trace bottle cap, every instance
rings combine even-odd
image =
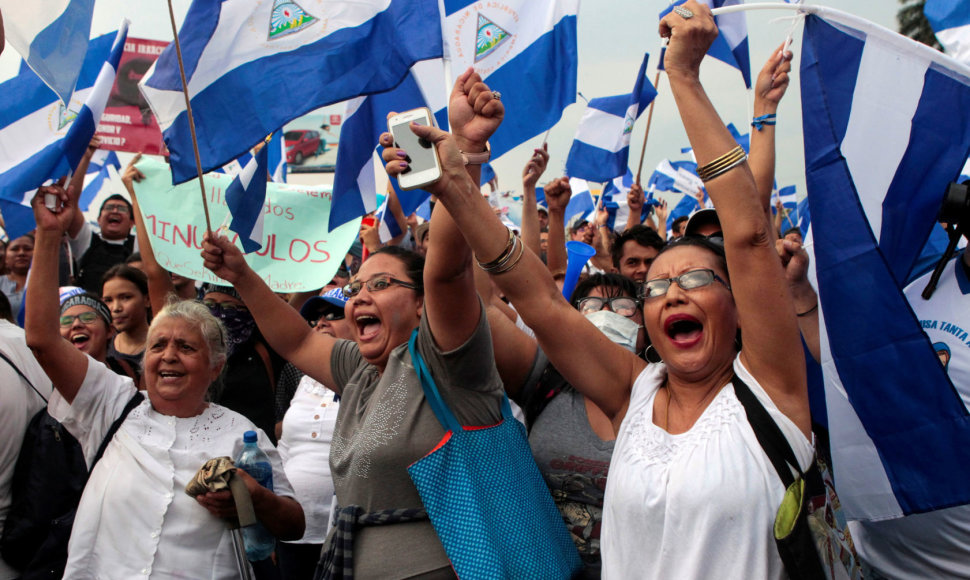
[[[258,437],[255,431],[250,430],[245,432],[243,438],[244,443],[252,443],[257,442]]]

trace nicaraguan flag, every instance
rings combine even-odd
[[[970,502],[970,414],[921,328],[919,320],[902,289],[935,222],[945,187],[958,175],[970,149],[970,68],[925,46],[873,24],[827,8],[822,16],[807,16],[800,72],[806,175],[812,218],[809,249],[813,251],[810,273],[818,287],[822,363],[835,478],[846,516],[852,519],[886,519]],[[966,398],[967,385],[957,385]]]
[[[579,0],[506,0],[502,2],[483,2],[476,0],[442,0],[445,11],[443,30],[454,79],[472,65],[493,90],[500,91],[506,112],[504,120],[490,141],[493,160],[523,142],[545,131],[557,123],[565,107],[574,102],[577,94],[576,84],[578,59],[576,26]]]
[[[264,211],[268,173],[268,147],[263,146],[249,161],[225,191],[225,199],[232,218],[229,229],[237,233],[246,254],[260,249],[263,235]]]
[[[970,66],[970,0],[926,0],[923,10],[933,29],[938,40],[948,54],[954,58]]]
[[[385,91],[398,85],[414,62],[443,55],[439,12],[436,0],[254,0],[242,2],[223,0],[193,0],[179,34],[188,81],[203,170],[208,172],[229,162],[292,119],[314,109],[362,95]],[[171,154],[173,183],[182,183],[197,176],[175,48],[171,44],[159,57],[139,86],[155,113]]]
[[[382,243],[386,243],[392,239],[402,234],[403,232],[397,220],[394,215],[389,209],[389,202],[390,198],[388,195],[384,200],[376,214],[379,227],[379,238]]]
[[[67,175],[76,168],[93,136],[113,84],[127,33],[127,20],[116,34],[106,35],[91,41],[79,79],[78,87],[66,108],[33,74],[19,76],[0,85],[0,196],[18,202],[46,181]]]
[[[699,191],[704,190],[703,182],[696,173],[697,164],[690,161],[671,161],[666,159],[660,162],[648,181],[648,188],[657,191],[674,191],[694,195]]]
[[[811,221],[811,212],[808,198],[806,197],[799,202],[797,208],[798,224],[803,240],[807,237]]]
[[[88,47],[94,0],[0,0],[0,10],[3,14],[3,24],[6,40],[23,58],[25,62],[54,92],[64,105],[68,105],[77,84]]]
[[[748,48],[748,38],[745,15],[741,12],[715,16],[715,21],[718,27],[719,35],[708,50],[707,54],[738,69],[741,73],[746,87],[751,89],[750,58]],[[722,7],[742,4],[743,0],[698,0],[699,3],[704,4],[713,9]],[[659,13],[661,18],[671,11],[674,5],[683,2],[677,2]],[[663,69],[663,52],[662,54],[659,68]]]
[[[109,167],[114,167],[117,171],[121,166],[120,162],[115,151],[99,150],[94,153],[88,166],[87,175],[85,179],[85,183],[78,201],[78,207],[83,211],[88,211],[91,203],[96,197],[103,187],[104,181],[110,177]]]
[[[637,75],[633,91],[629,94],[591,99],[580,122],[566,162],[566,175],[602,183],[623,175],[627,172],[631,136],[634,124],[658,93],[646,78],[646,69],[649,55],[645,54]]]
[[[673,223],[675,220],[683,216],[689,216],[695,211],[700,209],[696,199],[690,195],[684,194],[676,206],[673,207],[669,213],[667,219],[667,232],[671,231]]]
[[[571,196],[564,211],[564,219],[568,222],[573,216],[580,214],[582,218],[594,210],[593,196],[585,179],[570,177],[569,182],[571,192]]]
[[[343,224],[377,210],[377,192],[386,190],[387,178],[383,162],[375,149],[380,135],[388,130],[387,115],[391,112],[403,112],[413,109],[427,106],[425,86],[444,86],[442,65],[428,67],[429,62],[414,67],[393,90],[355,99],[349,102],[340,135],[334,181],[329,226],[331,231]],[[409,215],[430,195],[420,190],[403,191],[397,188],[396,180],[391,180],[405,215]],[[447,111],[435,120],[442,129],[447,130]]]

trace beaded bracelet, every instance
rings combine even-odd
[[[742,147],[739,145],[712,161],[702,166],[697,168],[697,174],[703,182],[709,181],[727,172],[743,163],[748,159]]]
[[[772,126],[776,125],[776,114],[767,114],[755,117],[754,117],[751,124],[756,130],[761,131],[764,126],[768,125]]]

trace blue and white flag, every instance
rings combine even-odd
[[[601,183],[607,182],[627,172],[631,136],[635,122],[658,93],[646,78],[646,69],[649,55],[645,54],[637,75],[633,91],[628,94],[591,99],[577,129],[575,137],[567,158],[565,171],[567,175]]]
[[[193,0],[179,34],[188,81],[203,171],[210,171],[229,162],[292,119],[320,107],[360,96],[388,90],[399,84],[415,61],[442,56],[440,19],[437,0],[265,0],[242,2],[223,0]],[[153,109],[171,153],[173,183],[182,183],[197,176],[175,48],[170,44],[139,84],[143,94]]]
[[[94,0],[0,0],[0,10],[3,14],[3,24],[6,40],[23,57],[24,61],[54,92],[64,105],[68,105],[77,84],[88,47]]]
[[[572,217],[578,214],[583,218],[594,210],[594,203],[592,194],[586,181],[579,178],[570,178],[569,183],[571,191],[571,196],[564,211],[564,220],[568,222]]]
[[[445,11],[443,26],[447,50],[452,66],[452,77],[457,79],[468,67],[473,66],[493,90],[499,91],[506,110],[504,121],[490,140],[492,157],[497,158],[527,140],[547,130],[558,122],[564,109],[575,101],[578,58],[576,26],[579,0],[506,0],[499,2],[483,2],[476,0],[442,0]]]
[[[734,13],[715,16],[719,34],[707,52],[708,55],[738,69],[741,73],[746,87],[751,89],[750,58],[748,48],[748,38],[745,15],[742,11]],[[743,4],[743,0],[698,0],[699,3],[704,4],[713,9],[729,6]],[[673,4],[659,13],[661,19],[673,9]],[[663,52],[658,68],[663,69]]]
[[[677,219],[684,216],[689,216],[695,211],[700,209],[696,199],[690,195],[684,194],[678,203],[670,211],[667,218],[667,232],[671,231],[672,229],[673,222]]]
[[[386,243],[392,239],[402,234],[403,231],[394,214],[389,209],[390,196],[387,196],[376,212],[376,217],[378,225],[379,238],[382,243]]]
[[[254,155],[225,191],[226,202],[232,218],[228,228],[237,233],[245,253],[253,252],[262,248],[264,210],[268,172],[268,147],[264,146]]]
[[[413,68],[393,90],[355,99],[348,103],[338,147],[329,225],[331,231],[341,225],[377,209],[377,193],[386,190],[387,176],[376,148],[380,134],[388,130],[387,115],[391,112],[403,112],[428,105],[426,86],[444,87],[442,66],[439,61],[436,68],[427,66],[436,61],[429,61]],[[430,194],[419,190],[403,191],[397,188],[396,180],[391,180],[405,215],[410,215]],[[441,128],[447,131],[447,118],[446,114],[436,120]]]
[[[703,190],[707,196],[702,181],[696,173],[697,164],[690,161],[671,161],[666,159],[660,162],[648,181],[647,188],[657,191],[674,191],[688,194],[692,196]]]
[[[117,152],[99,149],[92,157],[88,166],[87,175],[85,179],[85,183],[78,201],[78,207],[83,212],[88,211],[91,203],[97,196],[100,192],[104,184],[105,180],[110,178],[110,168],[120,169],[121,165],[116,153]]]
[[[970,68],[934,50],[881,27],[834,10],[825,9],[806,18],[800,74],[806,174],[812,221],[808,247],[814,253],[810,275],[818,285],[822,364],[834,470],[840,498],[849,519],[883,519],[970,503],[970,414],[947,375],[902,288],[936,219],[943,193],[970,153]]]
[[[30,75],[21,75],[0,85],[0,196],[18,203],[46,181],[66,176],[76,168],[92,138],[110,93],[127,34],[127,20],[120,29],[116,34],[106,35],[91,41],[76,91],[67,107],[52,94],[40,80]]]
[[[970,0],[926,0],[923,10],[933,29],[938,40],[945,50],[947,54],[964,63],[970,65]]]

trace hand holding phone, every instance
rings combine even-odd
[[[409,156],[405,159],[409,165],[398,177],[398,183],[403,190],[408,190],[424,187],[440,179],[442,173],[439,159],[433,143],[419,137],[412,132],[409,126],[411,122],[421,125],[434,125],[433,118],[428,108],[420,108],[394,115],[388,119],[389,131],[394,138],[395,146],[403,150]]]

